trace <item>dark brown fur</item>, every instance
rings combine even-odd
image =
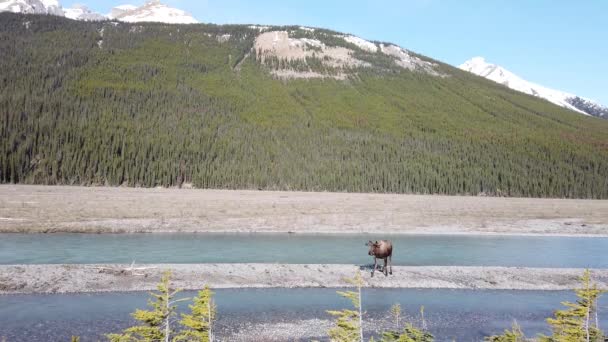
[[[388,276],[389,271],[387,270],[390,264],[390,273],[392,276],[392,251],[393,247],[391,241],[385,240],[381,240],[374,242],[370,241],[365,245],[370,247],[369,248],[368,254],[374,257],[374,266],[371,273],[372,278],[377,267],[377,259],[384,259],[384,267],[383,269],[385,276]]]

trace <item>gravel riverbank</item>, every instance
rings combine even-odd
[[[608,236],[608,200],[587,200],[414,195],[334,193],[208,190],[192,189],[160,189],[54,186],[0,185],[0,232],[31,233],[73,232],[80,233],[159,233],[163,232],[304,233],[489,234],[522,235],[602,236]]]
[[[206,285],[216,288],[269,288],[344,287],[349,284],[343,279],[354,276],[361,268],[366,287],[393,288],[493,289],[516,290],[568,290],[577,287],[579,283],[578,278],[582,273],[580,269],[519,268],[495,267],[451,267],[441,266],[425,267],[395,266],[393,274],[386,277],[378,271],[372,279],[368,268],[351,265],[329,265],[313,264],[307,265],[285,264],[169,264],[134,266],[114,265],[10,265],[0,266],[0,294],[66,293],[137,291],[154,290],[164,270],[172,270],[174,287],[186,289],[199,289]],[[602,287],[608,289],[608,269],[593,270],[593,280]]]

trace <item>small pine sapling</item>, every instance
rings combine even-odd
[[[137,310],[131,315],[137,320],[143,324],[125,329],[122,334],[108,334],[107,337],[112,342],[150,342],[148,341],[170,342],[173,331],[171,327],[172,318],[176,315],[176,303],[181,301],[188,300],[187,298],[174,300],[175,295],[181,290],[171,290],[170,285],[171,272],[167,271],[163,275],[160,282],[157,286],[157,292],[150,293],[152,299],[148,300],[148,304],[153,310]]]
[[[488,342],[524,342],[528,341],[525,336],[521,328],[517,322],[513,322],[511,330],[505,330],[502,335],[494,335],[483,339]]]
[[[551,326],[553,332],[552,336],[541,336],[539,341],[548,342],[575,342],[580,341],[593,342],[604,341],[603,334],[599,327],[598,321],[592,318],[597,314],[597,300],[605,291],[598,289],[597,284],[591,282],[591,272],[586,270],[581,278],[582,288],[574,290],[578,298],[575,303],[567,302],[562,303],[567,309],[555,311],[555,317],[546,320]]]
[[[175,337],[174,342],[213,342],[214,338],[213,333],[213,325],[216,315],[216,307],[212,300],[213,293],[209,287],[202,289],[194,299],[192,305],[190,305],[191,314],[182,314],[182,319],[179,323],[185,328]]]
[[[391,314],[396,323],[396,330],[387,331],[382,333],[382,338],[380,342],[433,342],[435,337],[426,330],[426,322],[424,318],[424,307],[422,306],[420,310],[423,329],[416,328],[414,325],[408,322],[401,333],[401,327],[399,323],[399,319],[401,316],[401,308],[399,304],[396,304],[391,307]]]
[[[339,311],[333,310],[326,311],[328,313],[336,318],[335,326],[328,331],[331,342],[363,342],[363,329],[362,318],[363,314],[362,310],[361,289],[363,285],[363,280],[359,271],[354,278],[345,280],[356,287],[357,291],[336,291],[339,295],[350,300],[354,307],[354,310],[350,309],[344,309]]]

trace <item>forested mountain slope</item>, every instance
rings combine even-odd
[[[466,194],[600,198],[608,198],[608,121],[581,115],[441,63],[385,43],[370,43],[327,30],[292,27],[138,24],[111,22],[78,22],[59,17],[0,13],[0,181],[18,183],[153,186],[177,186],[187,182],[202,188],[238,188],[370,192]]]

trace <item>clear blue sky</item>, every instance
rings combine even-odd
[[[525,79],[550,87],[594,99],[608,106],[608,0],[463,0],[278,0],[161,0],[166,4],[187,11],[201,22],[214,23],[294,24],[327,28],[360,36],[367,39],[394,42],[403,47],[456,66],[473,56],[483,56],[489,62],[501,65]],[[143,0],[78,0],[99,12],[108,13],[111,7],[124,3],[143,4]],[[63,0],[64,5],[72,5],[69,1]]]

